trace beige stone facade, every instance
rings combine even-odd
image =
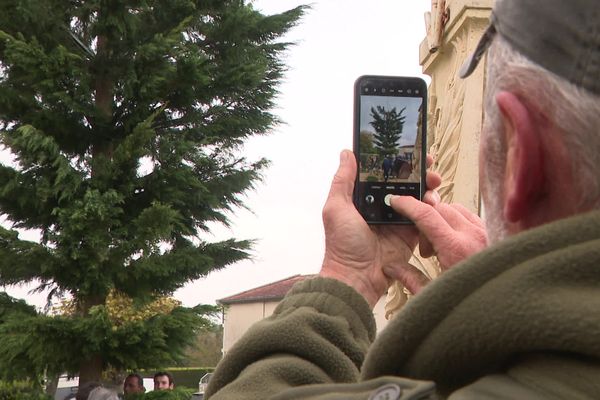
[[[442,186],[438,189],[443,201],[451,203],[460,203],[473,212],[481,214],[481,207],[479,189],[478,160],[479,136],[483,119],[483,102],[485,71],[484,61],[468,79],[462,81],[458,76],[458,72],[463,62],[473,51],[487,26],[494,0],[432,0],[432,11],[425,17],[428,28],[427,36],[420,46],[420,60],[424,73],[431,77],[429,92],[427,144],[429,152],[436,160],[432,169],[442,175]],[[404,288],[397,284],[390,289],[386,310],[388,318],[407,301],[408,296]],[[413,256],[412,263],[434,279],[439,273],[439,268],[434,259],[423,260]]]
[[[479,133],[481,129],[483,114],[482,110],[485,70],[484,63],[466,81],[458,78],[458,71],[466,58],[475,48],[488,24],[493,0],[450,0],[441,3],[446,4],[442,41],[436,52],[430,52],[427,38],[420,46],[420,60],[424,73],[430,76],[428,122],[428,140],[429,150],[436,160],[434,169],[442,175],[443,181],[439,191],[444,201],[461,203],[473,212],[480,212],[480,205],[478,179],[478,161]]]
[[[223,354],[226,354],[233,345],[255,322],[259,321],[272,314],[279,301],[260,301],[245,303],[233,304],[229,306],[224,310],[223,333]]]

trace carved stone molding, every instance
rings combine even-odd
[[[426,33],[427,33],[426,40],[429,51],[433,53],[437,51],[441,45],[445,25],[448,19],[449,15],[446,8],[446,0],[431,0],[431,12],[427,12],[425,15]]]
[[[430,153],[436,161],[432,168],[442,176],[442,184],[438,190],[443,201],[453,203],[455,180],[461,147],[461,134],[463,118],[463,109],[465,94],[465,82],[457,78],[457,73],[467,52],[467,33],[463,31],[454,38],[447,46],[451,51],[448,79],[442,80],[434,76],[431,81],[430,90],[431,96],[436,98],[431,103],[428,114],[430,119],[428,139]],[[437,86],[442,86],[438,90]],[[444,93],[441,97],[439,93]]]
[[[432,0],[432,10],[426,18],[428,33],[420,48],[420,61],[425,73],[431,76],[428,107],[428,150],[436,160],[432,169],[442,176],[442,184],[438,190],[443,201],[460,203],[473,212],[480,213],[478,162],[479,134],[483,119],[484,63],[466,80],[461,80],[458,76],[458,71],[469,53],[473,51],[487,25],[493,4],[493,0]],[[390,318],[397,310],[403,306],[410,296],[403,286],[396,282],[389,290],[386,305],[386,317]],[[441,270],[435,257],[424,259],[418,256],[418,249],[410,262],[432,279],[438,276]],[[439,43],[435,41],[439,34]]]

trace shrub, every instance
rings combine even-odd
[[[39,384],[28,381],[13,381],[9,382],[5,381],[0,381],[0,400],[52,400],[52,397],[45,394]]]
[[[125,400],[190,400],[194,391],[190,389],[176,388],[172,390],[165,390],[153,391],[141,394],[136,394],[130,395],[125,397]]]

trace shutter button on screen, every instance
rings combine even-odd
[[[384,198],[384,202],[386,206],[391,207],[391,200],[392,194],[387,194]]]

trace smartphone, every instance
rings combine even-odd
[[[416,77],[368,76],[361,76],[356,80],[354,90],[354,136],[353,145],[358,167],[353,198],[356,207],[368,224],[413,224],[410,220],[396,213],[389,204],[389,196],[394,195],[409,195],[421,200],[426,189],[425,178],[426,171],[427,103],[427,89],[425,81]]]

